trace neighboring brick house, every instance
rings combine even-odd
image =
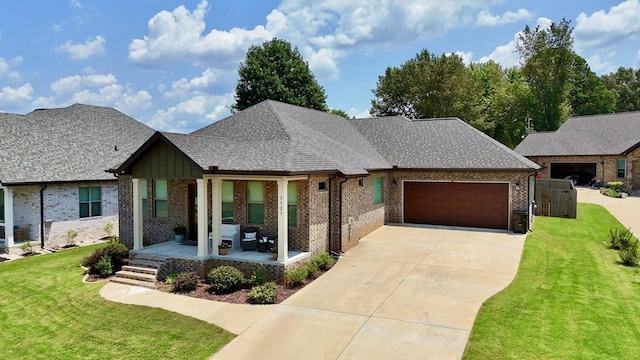
[[[570,118],[556,132],[543,132],[530,134],[516,147],[515,151],[542,166],[539,174],[539,178],[573,178],[579,186],[589,184],[594,178],[604,185],[609,182],[616,181],[622,181],[627,191],[631,192],[640,190],[640,112],[629,112],[627,113],[596,115]]]
[[[262,234],[277,237],[279,261],[269,263],[283,269],[308,256],[323,251],[339,253],[357,245],[360,239],[386,223],[415,223],[511,229],[512,211],[530,211],[537,165],[456,118],[421,120],[411,120],[401,117],[348,120],[342,117],[274,101],[265,101],[190,134],[156,133],[125,162],[111,172],[118,174],[120,203],[120,239],[133,248],[134,258],[150,245],[164,243],[172,239],[171,227],[178,223],[187,224],[194,247],[191,264],[184,258],[170,270],[177,271],[201,267],[200,272],[225,261],[244,266],[241,256],[219,256],[214,248],[221,240],[222,219],[244,226],[260,225]],[[212,243],[208,243],[209,232],[210,223]],[[244,272],[250,272],[252,267],[243,267]]]
[[[81,105],[76,104],[66,108],[37,110],[25,115],[0,113],[0,217],[0,249],[10,251],[18,241],[32,241],[46,247],[48,242],[62,244],[68,230],[75,230],[78,234],[76,242],[100,238],[106,235],[103,229],[105,224],[112,223],[116,235],[118,228],[118,183],[115,177],[103,170],[123,162],[154,132],[149,127],[111,108]]]

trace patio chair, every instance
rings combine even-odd
[[[257,250],[258,240],[259,236],[258,235],[258,227],[246,227],[242,232],[242,237],[240,243],[242,250]]]

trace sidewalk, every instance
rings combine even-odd
[[[100,295],[105,299],[116,302],[161,308],[205,321],[216,325],[235,334],[240,334],[268,313],[275,309],[277,305],[268,305],[254,306],[238,304],[233,304],[194,298],[186,296],[167,293],[155,290],[114,283],[107,283],[100,291]]]

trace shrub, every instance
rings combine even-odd
[[[100,276],[105,277],[107,277],[113,274],[113,267],[111,259],[112,258],[104,254],[99,260],[96,264],[96,270]]]
[[[292,287],[296,287],[301,285],[303,281],[307,278],[308,272],[306,267],[302,267],[292,270],[287,270],[285,273],[285,279],[287,284]]]
[[[630,242],[625,244],[618,250],[620,258],[623,264],[627,266],[637,266],[639,262],[638,259],[638,241],[633,238]]]
[[[75,245],[75,239],[78,235],[78,234],[75,230],[71,229],[70,228],[67,232],[66,237],[66,243],[68,246],[72,246]]]
[[[29,241],[28,241],[19,246],[22,251],[24,256],[25,255],[29,255],[33,254],[33,244]]]
[[[311,262],[316,263],[317,267],[320,269],[325,270],[332,265],[334,260],[331,257],[327,252],[321,252],[311,258]]]
[[[174,280],[178,274],[176,273],[169,273],[165,278],[164,282],[167,284],[172,284]]]
[[[624,186],[623,182],[619,181],[614,181],[616,182],[608,182],[606,185],[607,188],[612,189],[618,192],[619,192],[623,191],[624,187]]]
[[[318,274],[319,273],[319,269],[317,263],[312,261],[306,264],[307,276],[307,277],[311,278],[315,278]]]
[[[108,223],[104,225],[103,230],[107,235],[108,238],[111,238],[114,226],[112,223]]]
[[[611,188],[607,188],[602,190],[602,194],[603,194],[610,197],[617,198],[621,198],[621,193],[615,189]]]
[[[128,253],[129,251],[127,247],[114,238],[108,242],[106,246],[95,250],[92,254],[86,257],[83,261],[82,265],[89,268],[89,272],[93,274],[100,274],[97,268],[97,264],[104,255],[110,257],[114,271],[118,271],[122,266],[124,262],[124,259],[128,257]]]
[[[239,270],[232,266],[222,266],[212,269],[208,276],[212,290],[217,293],[221,293],[228,292],[237,288],[241,286],[244,281],[244,277],[243,273]]]
[[[632,240],[632,234],[629,229],[610,229],[609,234],[609,248],[619,250],[627,246]]]
[[[249,293],[248,298],[248,302],[255,304],[272,304],[276,302],[277,296],[277,285],[273,282],[268,282],[261,285],[257,285],[252,287]]]
[[[172,286],[171,292],[182,293],[186,293],[192,291],[196,289],[199,283],[199,279],[198,275],[194,272],[184,272],[176,275],[171,284]]]
[[[267,278],[266,271],[263,265],[261,263],[256,272],[250,277],[249,282],[251,286],[261,285],[266,283],[267,282]]]

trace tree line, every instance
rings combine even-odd
[[[569,21],[564,19],[545,28],[526,26],[519,36],[516,51],[520,57],[520,66],[505,68],[494,62],[465,64],[460,56],[448,53],[437,55],[425,49],[399,66],[389,67],[378,78],[370,111],[371,116],[403,115],[412,118],[457,117],[513,149],[529,131],[555,131],[568,117],[640,110],[640,69],[620,68],[615,72],[598,77],[590,68],[587,61],[573,51],[573,30]],[[239,111],[267,99],[272,99],[348,117],[347,113],[339,109],[329,109],[326,104],[326,95],[297,49],[282,39],[273,39],[262,44],[250,46],[245,60],[238,69],[239,79],[236,85],[234,111]]]

